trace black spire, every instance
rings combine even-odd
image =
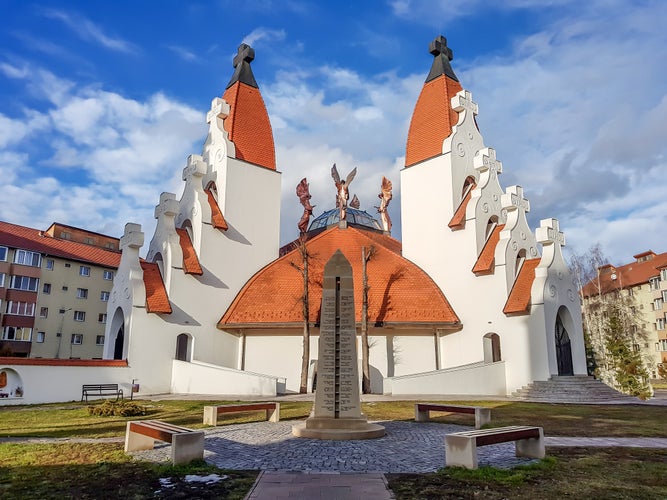
[[[458,82],[459,81],[454,72],[450,64],[450,62],[453,58],[452,50],[447,46],[447,41],[444,36],[440,35],[429,44],[429,52],[435,57],[431,68],[426,80],[427,83],[443,74]]]
[[[233,58],[233,65],[235,69],[231,79],[226,88],[228,88],[238,81],[243,83],[252,87],[258,88],[258,85],[255,79],[250,66],[250,62],[254,60],[255,54],[254,49],[245,43],[243,43],[239,46],[237,55]]]

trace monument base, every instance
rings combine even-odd
[[[365,418],[342,418],[310,417],[304,422],[297,424],[292,427],[292,434],[297,437],[317,439],[338,440],[355,440],[379,438],[385,436],[385,429],[382,425],[368,423]]]

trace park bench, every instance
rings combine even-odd
[[[415,421],[420,422],[425,422],[429,420],[430,412],[433,411],[437,411],[451,413],[457,413],[474,414],[475,418],[475,428],[478,429],[484,425],[490,423],[490,409],[481,407],[430,403],[415,403]]]
[[[119,388],[118,384],[84,384],[82,387],[82,394],[81,401],[85,401],[88,402],[88,397],[93,396],[97,396],[101,397],[106,396],[115,396],[116,400],[123,399],[123,391]]]
[[[274,402],[264,402],[260,403],[252,403],[236,404],[216,406],[204,406],[203,424],[217,426],[218,415],[224,413],[259,411],[266,410],[266,420],[273,422],[278,422],[280,419],[280,403]]]
[[[156,420],[144,420],[140,421],[131,421],[127,422],[125,442],[125,452],[153,449],[156,440],[172,444],[171,455],[172,461],[174,465],[186,464],[197,459],[203,459],[204,441],[204,432],[174,425]]]
[[[542,427],[520,426],[503,427],[454,433],[445,435],[446,466],[460,466],[470,469],[478,468],[477,447],[482,446],[514,441],[516,456],[536,458],[544,458],[545,454],[543,431]]]

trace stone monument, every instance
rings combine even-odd
[[[325,266],[323,283],[318,360],[317,386],[313,412],[306,421],[293,426],[292,433],[298,437],[337,440],[368,439],[382,437],[385,433],[384,427],[376,424],[369,424],[361,412],[359,392],[359,380],[357,358],[356,332],[352,267],[341,251],[337,250]]]

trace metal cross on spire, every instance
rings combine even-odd
[[[234,57],[233,62],[234,69],[240,64],[245,61],[245,62],[249,63],[253,61],[255,57],[255,52],[253,48],[243,42],[238,48],[237,55]]]
[[[440,35],[431,42],[429,46],[429,52],[435,57],[430,71],[425,82],[428,82],[442,75],[445,75],[458,83],[458,80],[449,62],[453,59],[453,52],[447,45],[447,40],[444,36]]]
[[[429,51],[432,55],[436,56],[440,54],[445,55],[450,62],[453,58],[453,53],[451,49],[447,45],[447,40],[444,36],[440,35],[431,42],[429,46]]]

